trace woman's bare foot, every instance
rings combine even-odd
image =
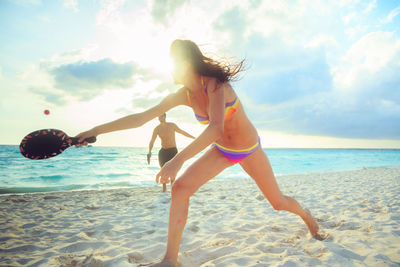
[[[314,238],[319,239],[316,237],[320,236],[318,234],[319,227],[317,223],[312,216],[310,210],[306,209],[305,210],[307,217],[303,219],[307,225],[311,234]]]

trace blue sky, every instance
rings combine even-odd
[[[211,1],[163,0],[139,1],[20,0],[4,1],[0,2],[0,121],[1,127],[0,144],[17,144],[26,133],[41,128],[60,128],[73,135],[96,125],[135,112],[139,112],[156,104],[167,94],[176,90],[170,74],[169,44],[176,38],[190,39],[197,42],[205,54],[237,60],[246,58],[247,70],[239,81],[232,84],[240,98],[248,115],[259,131],[265,147],[400,147],[400,1],[358,0],[320,1],[315,0],[249,1]],[[142,128],[104,135],[99,138],[99,145],[147,146],[157,119]],[[196,122],[189,108],[180,107],[168,113],[168,119],[197,136],[204,128]],[[178,138],[181,147],[191,141]],[[52,112],[47,116],[43,114],[45,108]]]

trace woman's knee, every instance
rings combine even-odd
[[[187,186],[183,180],[184,179],[177,179],[173,184],[171,190],[171,194],[172,198],[189,198],[191,195],[190,191],[190,187]]]

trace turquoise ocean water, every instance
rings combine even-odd
[[[103,189],[125,187],[155,185],[155,177],[159,170],[157,155],[158,150],[153,148],[153,156],[150,166],[146,161],[147,148],[109,147],[71,147],[58,156],[45,160],[30,160],[25,158],[20,154],[18,146],[10,145],[0,145],[0,194],[60,191],[91,189]],[[298,174],[352,170],[364,168],[377,168],[400,167],[400,150],[380,149],[264,149],[268,156],[276,176],[291,174]],[[239,179],[248,177],[238,164],[221,173],[214,179]],[[201,154],[184,164],[184,169]]]

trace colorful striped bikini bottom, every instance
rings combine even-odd
[[[250,148],[246,149],[237,150],[229,149],[220,145],[216,143],[212,145],[217,148],[227,159],[233,163],[238,163],[253,153],[260,145],[260,137],[258,137],[258,142]]]

